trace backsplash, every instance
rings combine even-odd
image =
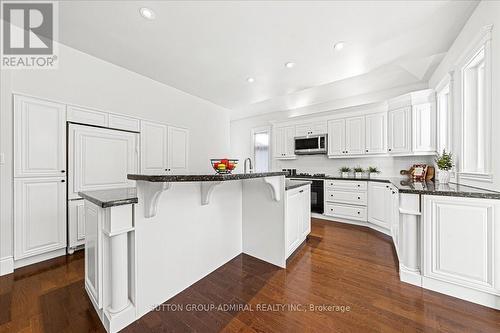
[[[274,160],[274,169],[277,170],[294,168],[297,169],[297,173],[324,173],[328,175],[340,175],[339,169],[343,166],[347,166],[351,168],[358,166],[366,169],[370,166],[376,167],[382,172],[378,175],[381,177],[398,177],[400,169],[409,169],[413,164],[420,163],[433,164],[433,156],[415,156],[393,157],[384,157],[354,158],[329,159],[324,155],[310,155],[306,156],[300,156],[295,160]]]

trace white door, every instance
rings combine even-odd
[[[65,105],[23,96],[15,95],[14,98],[14,177],[62,177],[66,171],[66,109]]]
[[[411,131],[411,107],[406,107],[395,110],[388,111],[388,151],[391,153],[405,153],[410,152],[411,148],[411,143],[410,145],[411,137],[410,135]]]
[[[412,120],[413,126],[412,128],[413,138],[412,142],[413,146],[413,152],[436,152],[436,114],[434,105],[430,103],[424,103],[426,104],[415,105],[412,109]]]
[[[288,157],[295,157],[295,126],[289,126],[285,128],[285,146],[284,144],[285,150],[285,156]]]
[[[500,239],[500,201],[484,199],[437,196],[424,196],[423,203],[423,228],[424,276],[488,292],[500,293],[500,253],[498,246]]]
[[[391,214],[391,207],[392,203],[391,198],[391,190],[390,185],[386,183],[376,182],[368,182],[368,221],[374,224],[387,229],[390,230]]]
[[[345,154],[345,119],[339,119],[337,120],[332,120],[328,121],[328,156],[339,156]]]
[[[78,193],[80,191],[99,190],[113,188],[120,188],[134,186],[135,182],[127,179],[127,174],[138,172],[138,161],[137,134],[130,132],[80,125],[71,124],[69,130],[69,144],[70,150],[69,167],[70,171],[69,180],[69,193],[68,197],[71,199],[79,198]]]
[[[149,122],[145,121],[141,121],[141,173],[146,174],[164,174],[167,170],[167,126],[162,124]]]
[[[370,154],[387,153],[387,115],[384,111],[384,113],[379,113],[366,116],[365,120],[366,124],[366,154]]]
[[[350,155],[354,155],[365,154],[365,116],[357,117],[347,118],[345,121],[345,126],[346,130],[345,135],[345,146],[346,154]]]
[[[18,178],[14,180],[14,259],[20,259],[41,254],[66,247],[66,184],[64,178],[52,177],[44,178]]]
[[[167,171],[170,172],[179,174],[180,173],[188,171],[188,162],[189,140],[189,131],[186,129],[168,126],[168,136],[167,140],[168,146]]]

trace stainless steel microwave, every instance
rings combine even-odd
[[[309,136],[299,137],[295,137],[295,154],[300,155],[324,154],[328,153],[327,152],[327,134],[322,134],[320,135]]]

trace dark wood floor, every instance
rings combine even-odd
[[[245,255],[239,256],[165,303],[164,307],[151,312],[124,330],[129,332],[357,332],[500,332],[500,311],[491,309],[402,283],[398,279],[397,262],[391,242],[387,236],[365,228],[324,221],[315,219],[309,239],[288,262],[288,268],[284,270]],[[0,278],[0,332],[104,332],[85,292],[83,284],[84,265],[82,252],[20,269],[13,274]],[[335,305],[343,308],[316,308],[311,312],[310,305]],[[217,309],[202,311],[211,305]],[[198,312],[192,304],[202,307]]]

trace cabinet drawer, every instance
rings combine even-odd
[[[367,196],[366,192],[343,191],[337,191],[326,191],[326,201],[332,202],[352,204],[359,205],[367,205]]]
[[[366,191],[367,189],[367,183],[366,181],[334,180],[328,180],[325,182],[325,186],[328,192],[329,191],[336,190],[355,191]]]
[[[331,216],[349,219],[355,220],[366,221],[367,219],[367,212],[366,207],[359,206],[343,205],[344,204],[327,203],[325,209],[325,214]]]

